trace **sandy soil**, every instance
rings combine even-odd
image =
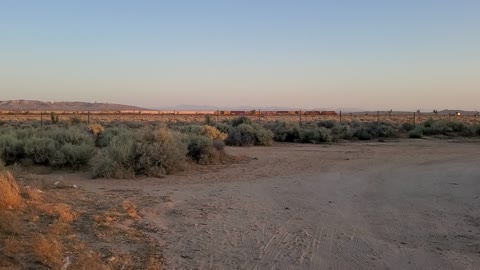
[[[266,148],[227,148],[230,154],[246,157],[246,161],[231,165],[211,166],[160,179],[120,180],[87,180],[69,175],[61,176],[89,191],[101,195],[131,200],[138,204],[142,222],[137,226],[157,241],[169,269],[480,269],[480,155],[480,143],[427,140],[409,140],[383,143],[354,143],[331,145],[306,145],[282,144]]]

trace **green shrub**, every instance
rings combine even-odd
[[[215,127],[206,125],[189,125],[185,126],[179,127],[177,129],[183,133],[187,134],[188,135],[193,135],[204,136],[209,138],[212,140],[225,140],[227,136],[227,134],[222,132]]]
[[[206,137],[195,135],[193,135],[188,138],[188,147],[187,145],[188,153],[188,157],[192,160],[202,164],[209,164],[214,163],[221,162],[223,157],[225,156],[224,149],[224,145],[223,141],[218,140],[214,141]]]
[[[250,146],[259,145],[268,146],[273,143],[273,134],[270,130],[266,130],[266,129],[258,125],[254,124],[250,125],[250,124],[243,123],[236,126],[232,127],[225,142],[229,145],[236,146]]]
[[[221,133],[228,134],[232,128],[232,126],[226,123],[218,123],[216,126],[216,127]]]
[[[353,136],[360,140],[371,140],[372,138],[372,136],[365,127],[362,127],[354,131]]]
[[[403,131],[404,131],[408,132],[414,129],[415,127],[416,126],[412,123],[406,122],[408,123],[403,123],[401,127]]]
[[[124,133],[117,136],[113,137],[108,146],[103,149],[101,153],[101,157],[94,168],[94,177],[110,177],[117,178],[132,177],[140,175],[159,177],[177,170],[182,169],[186,160],[187,151],[187,147],[182,141],[183,136],[179,133],[174,133],[166,128],[162,128],[157,130],[147,130],[134,134]]]
[[[54,140],[57,146],[58,147],[67,144],[79,145],[80,144],[94,144],[93,138],[83,129],[79,127],[73,127],[65,128],[59,127],[55,127],[48,130],[41,135],[47,137],[48,137]]]
[[[126,178],[135,176],[135,170],[134,166],[135,162],[135,137],[130,133],[122,133],[116,136],[112,136],[108,143],[102,150],[100,157],[95,163],[93,170],[94,177],[115,178]]]
[[[57,150],[55,146],[55,142],[53,139],[45,137],[40,138],[34,137],[25,141],[25,152],[26,156],[30,158],[35,164],[42,165],[49,165],[53,160],[53,158]]]
[[[330,130],[324,127],[310,127],[308,128],[300,128],[298,134],[298,138],[294,139],[295,142],[307,143],[311,143],[315,144],[320,143],[331,142],[332,138],[330,134]]]
[[[409,138],[422,138],[423,136],[423,127],[419,126],[416,127],[409,132]]]
[[[131,132],[127,129],[123,127],[112,127],[106,129],[97,136],[96,143],[97,146],[102,148],[108,146],[113,138],[121,134],[130,134]]]
[[[11,134],[5,134],[0,136],[0,159],[4,161],[7,165],[10,165],[20,160],[20,159],[24,158],[25,155],[24,146],[22,142]]]
[[[226,140],[227,145],[238,146],[251,146],[255,145],[255,130],[251,125],[247,124],[239,124],[238,126],[234,126],[230,131]]]
[[[336,125],[331,129],[332,139],[332,140],[337,141],[341,139],[346,140],[352,139],[353,135],[353,133],[351,129],[348,125],[344,124],[340,125]]]
[[[96,151],[93,145],[89,144],[82,144],[76,145],[68,143],[61,147],[55,154],[53,158],[52,165],[63,167],[67,167],[77,169],[87,165],[94,155]]]
[[[245,116],[241,116],[241,117],[236,118],[232,120],[232,126],[235,127],[236,127],[242,124],[252,125],[252,123],[253,123],[251,119]]]
[[[336,125],[336,121],[332,120],[322,120],[317,123],[318,127],[324,127],[330,129],[334,128]]]
[[[206,114],[204,117],[205,119],[204,124],[207,125],[211,125],[212,123],[212,119],[211,115]]]

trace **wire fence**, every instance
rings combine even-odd
[[[381,111],[367,112],[317,111],[263,111],[259,110],[245,111],[177,111],[173,110],[171,111],[60,111],[30,111],[26,112],[14,111],[0,111],[0,121],[40,121],[42,124],[55,121],[67,121],[76,120],[88,123],[108,122],[117,121],[143,121],[148,122],[152,121],[169,122],[203,122],[207,117],[215,122],[220,122],[242,116],[251,118],[254,121],[297,121],[301,123],[324,120],[335,120],[341,123],[354,121],[371,122],[380,122],[384,121],[400,123],[408,123],[418,124],[431,118],[474,123],[480,122],[480,116],[478,112],[467,114],[455,112],[405,112]]]

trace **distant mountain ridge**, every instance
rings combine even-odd
[[[127,105],[118,104],[102,103],[76,102],[48,102],[32,100],[9,100],[5,101],[0,101],[0,110],[7,111],[109,111],[132,110],[148,110],[148,109]]]

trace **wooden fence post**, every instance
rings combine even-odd
[[[40,116],[41,120],[40,118],[41,122],[41,128],[43,128],[43,112],[42,110],[40,114],[41,118]]]
[[[340,120],[340,124],[342,124],[342,111],[340,110],[339,114]]]

